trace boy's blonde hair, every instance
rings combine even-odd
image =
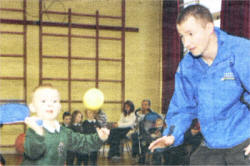
[[[41,84],[34,88],[32,92],[32,100],[33,100],[35,92],[36,92],[41,89],[52,89],[57,91],[59,95],[60,95],[58,90],[54,87],[53,86],[53,85],[48,83],[46,84]]]

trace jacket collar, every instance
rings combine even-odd
[[[60,125],[58,121],[53,122],[55,123],[55,128],[53,128],[45,123],[44,122],[43,127],[49,131],[49,132],[54,133],[57,131],[58,132],[60,132]]]
[[[217,38],[218,42],[217,40],[218,46],[218,51],[215,59],[214,60],[213,64],[211,65],[216,65],[216,64],[224,61],[230,57],[231,56],[231,52],[229,51],[230,43],[228,40],[228,34],[225,32],[216,27],[215,26],[214,30],[216,34]]]
[[[88,121],[90,124],[91,122],[95,123],[97,121],[94,119],[90,120],[89,118]]]

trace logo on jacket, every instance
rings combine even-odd
[[[64,143],[62,142],[60,142],[57,149],[58,151],[59,156],[63,156],[64,148]]]
[[[224,74],[224,75],[221,79],[221,81],[230,80],[235,80],[234,74],[231,72],[227,72],[225,73]]]

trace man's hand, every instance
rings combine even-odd
[[[42,136],[44,133],[44,131],[42,127],[37,124],[37,121],[40,120],[38,117],[34,116],[30,117],[25,118],[25,121],[24,121],[26,125],[34,130],[37,134]]]
[[[164,147],[169,146],[173,144],[175,139],[174,136],[164,136],[160,138],[159,138],[151,143],[149,147],[149,151],[150,149],[152,153],[155,149],[160,148],[166,148]]]
[[[102,141],[106,141],[108,139],[110,132],[110,130],[106,128],[96,128],[98,135]]]
[[[245,153],[244,153],[246,156],[250,154],[250,144],[244,149]]]

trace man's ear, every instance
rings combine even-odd
[[[32,113],[36,112],[34,105],[32,104],[33,103],[29,104],[29,109]]]
[[[206,27],[208,32],[210,33],[208,34],[212,34],[214,31],[214,24],[210,22],[208,23],[207,23]]]

